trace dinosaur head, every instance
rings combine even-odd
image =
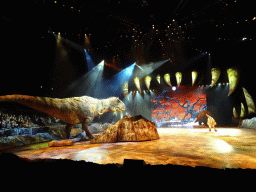
[[[109,99],[108,97],[109,105],[109,110],[113,112],[119,111],[118,112],[124,111],[126,108],[124,103],[117,97],[110,97]]]

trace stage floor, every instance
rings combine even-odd
[[[199,166],[224,169],[225,168],[247,168],[256,169],[256,129],[224,128],[217,128],[217,132],[213,131],[209,132],[208,128],[196,128],[192,129],[186,128],[157,128],[160,138],[161,139],[152,141],[138,142],[126,142],[103,144],[88,144],[88,142],[79,142],[72,146],[58,147],[47,147],[47,145],[39,144],[32,149],[20,150],[11,152],[21,157],[30,158],[28,159],[43,158],[81,160],[101,164],[107,164],[114,163],[123,164],[124,159],[133,159],[144,160],[146,164],[155,165],[164,165],[168,164],[189,166],[194,167]]]

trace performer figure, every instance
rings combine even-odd
[[[208,119],[207,123],[209,127],[209,130],[210,132],[212,127],[216,133],[217,131],[215,127],[216,123],[216,122],[210,115],[206,114],[206,115],[208,118]]]

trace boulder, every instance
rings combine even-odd
[[[74,145],[75,141],[74,141],[70,139],[71,140],[67,140],[55,141],[56,140],[49,142],[49,147],[56,147],[65,146],[69,146]]]
[[[1,137],[0,140],[0,146],[3,145],[20,146],[32,144],[39,141],[38,138],[35,138],[30,136],[14,135],[16,136]]]
[[[138,116],[128,118],[124,118],[120,120],[115,124],[111,126],[102,133],[89,142],[92,144],[101,143],[127,142],[130,141],[134,142],[139,141],[144,141],[160,139],[155,125],[153,122],[149,121],[140,115]]]
[[[66,139],[65,125],[56,125],[58,126],[53,126],[49,127],[49,134],[59,139]],[[82,129],[80,128],[73,128],[71,131],[71,136],[74,137],[81,132],[82,132]]]
[[[256,129],[256,117],[254,117],[250,119],[244,119],[242,122],[241,126],[239,127],[244,128],[252,128]]]
[[[98,123],[94,123],[90,125],[89,124],[88,128],[90,132],[94,134],[97,133],[104,131],[102,129],[102,125]]]
[[[56,139],[57,139],[57,138],[53,136],[48,133],[38,133],[32,137],[35,137],[39,139],[39,140],[46,141],[50,141]]]

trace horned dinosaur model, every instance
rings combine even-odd
[[[82,123],[82,128],[86,133],[89,138],[94,138],[88,129],[88,124],[93,121],[94,117],[101,115],[106,112],[111,111],[113,112],[118,111],[125,111],[125,105],[120,99],[116,97],[112,97],[105,99],[101,100],[87,96],[64,98],[61,99],[57,98],[43,97],[23,95],[6,95],[4,96],[0,96],[0,103],[5,101],[10,102],[15,102],[37,110],[45,113],[51,116],[67,122],[67,125],[65,129],[66,134],[68,139],[70,136],[70,132],[73,126],[78,123]]]

